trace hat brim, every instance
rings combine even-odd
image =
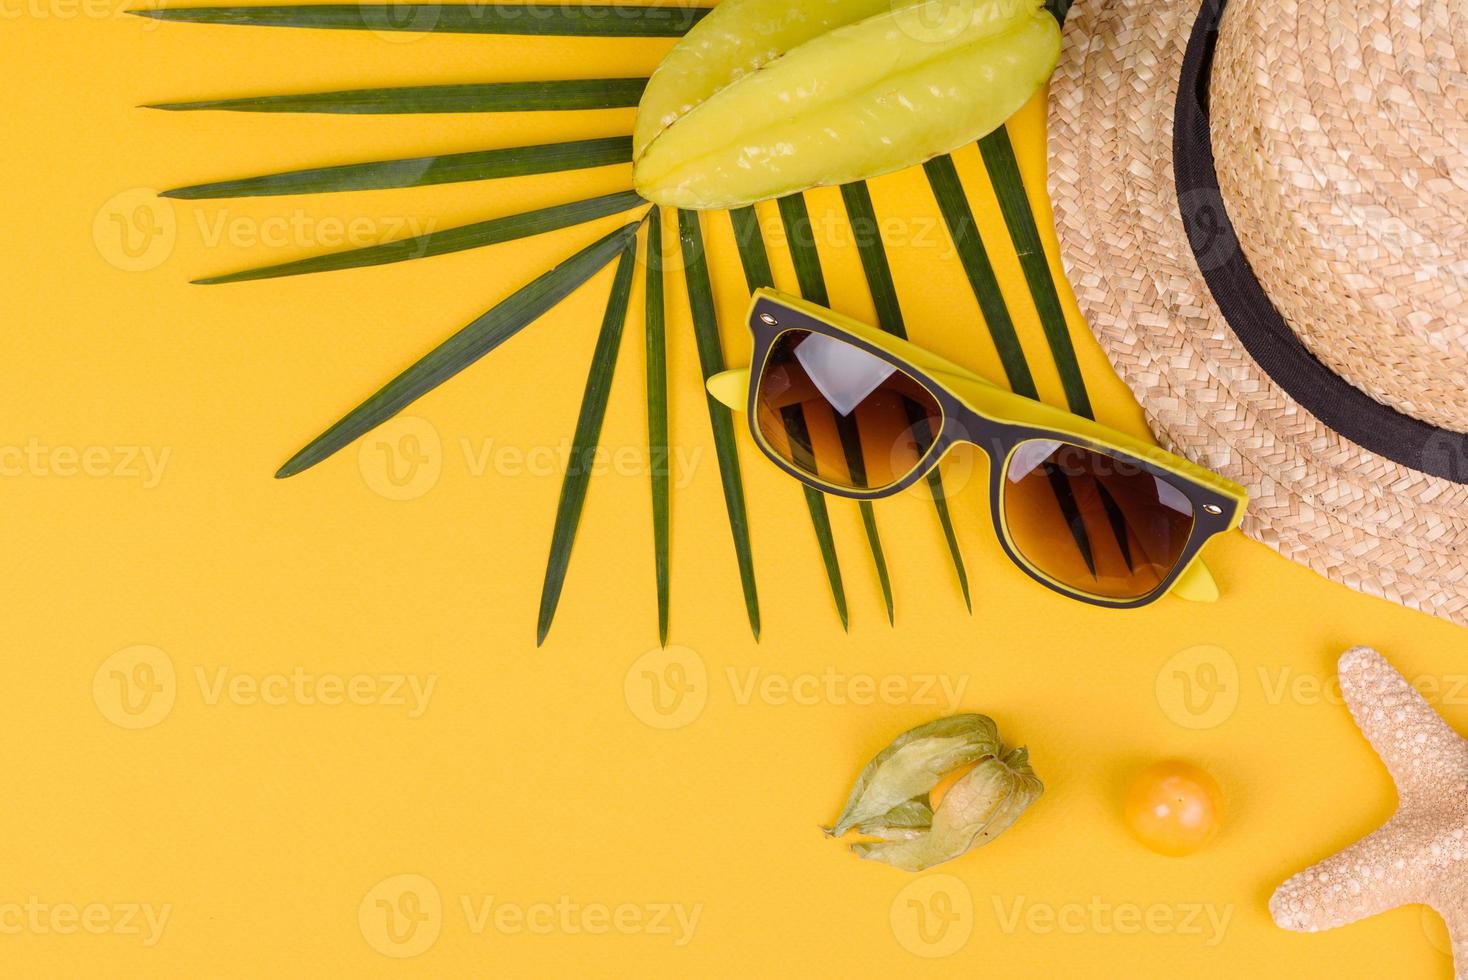
[[[1141,403],[1157,435],[1170,448],[1246,485],[1252,497],[1242,530],[1289,558],[1353,588],[1468,626],[1468,486],[1396,463],[1340,435],[1311,414],[1262,369],[1224,318],[1192,251],[1181,214],[1173,158],[1173,122],[1182,65],[1199,6],[1175,0],[1080,0],[1065,25],[1061,60],[1052,83],[1049,120],[1050,188],[1061,255],[1080,308],[1114,367]]]

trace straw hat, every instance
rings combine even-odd
[[[1245,484],[1253,497],[1243,530],[1286,556],[1350,586],[1468,626],[1468,166],[1468,0],[1174,0],[1079,0],[1064,28],[1064,51],[1051,88],[1050,185],[1064,265],[1092,330],[1170,448]]]

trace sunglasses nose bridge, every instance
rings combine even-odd
[[[967,407],[948,401],[944,406],[945,415],[941,439],[945,449],[962,444],[970,445],[990,460],[991,465],[997,460],[1002,461],[1005,450],[1005,439],[992,431],[992,427]]]

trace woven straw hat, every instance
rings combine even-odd
[[[1468,0],[1185,0],[1081,0],[1070,14],[1050,102],[1051,189],[1064,264],[1092,330],[1170,448],[1247,485],[1253,497],[1243,530],[1279,552],[1349,586],[1468,626]]]

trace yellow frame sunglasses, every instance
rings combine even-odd
[[[877,328],[776,290],[762,288],[753,296],[747,319],[754,338],[753,362],[758,369],[730,370],[708,379],[709,394],[730,408],[747,412],[754,441],[777,466],[804,483],[829,494],[867,500],[891,496],[926,476],[959,443],[973,444],[990,458],[990,501],[997,538],[1008,555],[1023,571],[1053,590],[1083,601],[1116,609],[1147,605],[1168,593],[1199,602],[1216,600],[1219,588],[1198,555],[1212,537],[1239,526],[1248,498],[1242,486],[1161,448],[1085,418],[1002,389],[965,368]],[[899,374],[931,398],[933,417],[911,456],[911,466],[881,486],[849,485],[823,479],[809,462],[804,469],[771,444],[759,421],[762,378],[775,371],[770,360],[813,333],[849,345],[885,363],[888,376]],[[1032,458],[1040,445],[1044,454],[1064,449],[1093,467],[1099,459],[1134,481],[1145,473],[1154,479],[1146,484],[1169,498],[1170,513],[1187,514],[1191,523],[1173,536],[1187,535],[1167,566],[1148,567],[1152,577],[1142,594],[1122,594],[1103,588],[1087,523],[1076,508],[1074,487],[1048,461],[1023,468],[1027,474],[1042,468],[1055,495],[1057,542],[1068,532],[1096,583],[1093,588],[1060,578],[1031,553],[1062,546],[1049,541],[1042,550],[1017,541],[1006,504],[1020,498],[1010,474],[1019,453]],[[1104,507],[1094,506],[1130,572],[1141,540],[1099,477],[1088,482]]]

